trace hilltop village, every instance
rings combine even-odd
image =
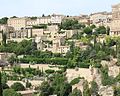
[[[67,16],[58,14],[54,14],[46,16],[45,14],[39,17],[18,17],[14,16],[9,18],[5,17],[0,19],[0,96],[120,96],[120,4],[112,5],[112,12],[103,12],[93,13],[89,15],[85,15],[81,14],[80,16]]]

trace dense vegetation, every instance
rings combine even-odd
[[[39,66],[37,69],[29,67],[30,68],[22,68],[19,66],[14,66],[10,72],[12,72],[12,77],[11,75],[4,72],[2,74],[2,84],[4,87],[4,96],[8,96],[6,94],[9,92],[16,96],[20,96],[14,91],[18,91],[25,90],[25,87],[30,89],[31,85],[29,82],[26,82],[26,87],[19,83],[16,83],[9,88],[13,88],[9,90],[6,89],[10,87],[6,84],[7,80],[13,80],[17,81],[18,80],[22,80],[25,78],[29,79],[33,79],[35,77],[33,76],[42,77],[47,77],[48,80],[42,83],[40,87],[36,89],[40,92],[40,96],[48,96],[53,94],[57,94],[59,96],[81,96],[82,92],[75,88],[72,92],[72,85],[79,83],[82,78],[79,77],[74,79],[69,83],[67,81],[67,77],[66,79],[65,74],[66,68],[89,68],[91,64],[94,68],[98,68],[101,74],[102,84],[104,86],[110,85],[108,86],[114,85],[118,82],[120,82],[120,74],[114,78],[113,77],[108,75],[108,66],[102,66],[101,63],[102,60],[111,61],[109,60],[113,57],[118,59],[117,66],[120,66],[120,39],[119,37],[113,38],[109,36],[109,28],[107,28],[103,26],[96,27],[95,25],[87,26],[87,27],[84,25],[75,20],[66,20],[62,22],[63,23],[59,26],[61,30],[62,29],[67,30],[71,30],[75,29],[79,30],[77,33],[72,36],[72,38],[66,39],[66,45],[67,43],[70,47],[70,51],[66,53],[66,55],[55,53],[54,53],[47,51],[44,52],[37,50],[37,46],[35,42],[32,41],[34,40],[24,40],[21,42],[15,42],[11,41],[6,43],[6,34],[2,34],[3,39],[2,41],[2,45],[0,45],[0,52],[6,52],[15,53],[15,55],[11,56],[8,60],[10,64],[17,63],[15,64],[19,63],[40,64],[62,65],[63,65],[63,68],[61,68],[58,71],[46,69],[44,73],[42,68],[40,71]],[[89,85],[88,81],[84,81],[83,88],[83,96],[99,96],[98,93],[98,86],[96,82],[94,81],[90,82],[91,86],[89,89]],[[75,44],[74,40],[79,40],[77,41],[82,42],[83,46],[85,45],[87,49],[82,50],[81,46],[76,47]],[[115,96],[119,96],[120,91],[120,88],[115,86],[114,91]],[[45,28],[48,26],[46,25],[41,25],[37,26],[33,26],[33,28]],[[103,36],[104,39],[101,43],[98,39],[101,37],[99,36]],[[52,45],[52,42],[46,41],[43,42],[48,42]],[[19,58],[20,55],[23,55],[23,58]],[[68,40],[71,39],[71,41]],[[13,95],[8,95],[11,96]]]
[[[7,22],[8,18],[6,17],[4,17],[0,19],[0,24],[7,24]]]

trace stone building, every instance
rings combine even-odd
[[[112,14],[108,12],[97,12],[99,13],[94,13],[90,15],[90,23],[95,25],[98,26],[110,26],[110,25],[112,18]]]
[[[112,36],[120,36],[120,4],[115,4],[117,5],[113,5],[112,8],[112,21],[110,29],[111,29],[110,34]]]
[[[9,18],[7,22],[8,26],[14,27],[15,30],[21,30],[21,28],[25,28],[27,25],[27,21],[30,19],[26,17],[22,17],[20,18]]]

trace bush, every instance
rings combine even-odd
[[[8,89],[10,87],[5,83],[2,84],[3,89]]]
[[[30,88],[32,85],[28,80],[26,83],[26,88]]]
[[[22,96],[16,92],[12,89],[5,89],[3,92],[3,96]]]
[[[45,70],[45,71],[47,74],[51,74],[55,72],[54,70],[48,69],[49,70]]]
[[[89,68],[90,64],[85,62],[80,62],[78,63],[80,68]]]
[[[75,85],[75,84],[79,83],[80,79],[79,77],[74,79],[70,82],[71,85]]]
[[[23,86],[24,85],[18,82],[15,83],[10,87],[16,91],[24,91],[25,89],[25,87]]]

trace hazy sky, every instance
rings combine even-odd
[[[0,0],[0,17],[9,16],[40,16],[44,13],[46,15],[54,13],[62,14],[67,15],[75,15],[84,14],[88,14],[101,11],[111,11],[111,5],[115,4],[120,3],[120,0]]]

